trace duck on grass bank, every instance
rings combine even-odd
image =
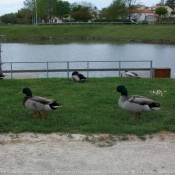
[[[79,73],[80,72],[74,71],[72,74],[72,78],[71,76],[72,81],[77,82],[85,82],[86,78],[87,79],[84,75]]]
[[[22,92],[19,93],[25,94],[26,94],[26,95],[23,100],[23,106],[28,109],[32,111],[38,112],[36,113],[38,114],[34,114],[33,117],[37,117],[41,114],[44,120],[45,117],[46,119],[46,114],[45,116],[44,111],[49,111],[54,110],[62,106],[61,104],[56,101],[40,96],[32,96],[32,92],[29,87],[28,89],[27,87],[25,88],[24,88]]]
[[[129,97],[128,96],[126,87],[122,85],[119,85],[114,92],[118,92],[122,94],[121,95],[118,101],[118,105],[123,109],[130,112],[135,114],[133,118],[130,119],[135,119],[139,116],[140,116],[142,112],[155,110],[159,110],[160,108],[160,104],[155,102],[155,101],[149,98],[137,95],[133,95]]]
[[[140,78],[140,77],[137,73],[133,72],[132,72],[125,70],[126,71],[122,73],[121,76],[121,77],[126,78]]]

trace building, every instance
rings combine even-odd
[[[137,4],[136,9],[135,8],[132,12],[131,18],[137,20],[137,22],[144,22],[142,21],[154,22],[158,19],[159,15],[155,14],[155,10],[160,7],[162,7],[166,8],[168,12],[167,17],[171,16],[172,14],[170,13],[174,10],[172,9],[168,6],[152,6],[148,8],[147,8],[143,5],[138,5]]]

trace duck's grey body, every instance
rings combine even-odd
[[[53,100],[49,99],[39,96],[34,96],[32,97],[25,97],[23,103],[24,107],[30,110],[39,112],[42,111],[49,111],[59,108],[57,107],[61,107],[60,106],[56,104],[56,101],[54,106],[52,105],[54,102]]]
[[[36,115],[32,115],[35,117],[39,116],[39,114],[43,114],[42,115],[44,119],[46,117],[44,113],[44,111],[49,111],[54,110],[62,106],[61,105],[61,104],[51,99],[46,98],[41,96],[32,96],[32,93],[30,89],[28,88],[24,88],[22,93],[26,94],[26,97],[24,97],[23,102],[23,106],[28,109],[32,111],[38,112],[38,114]]]
[[[119,106],[127,111],[134,113],[141,113],[145,111],[150,111],[152,110],[148,105],[152,103],[155,103],[155,101],[145,97],[141,96],[132,96],[128,98],[125,96],[121,95],[119,99],[118,104]]]
[[[155,101],[149,98],[142,96],[137,95],[133,95],[129,97],[127,97],[127,90],[124,85],[119,85],[121,86],[118,86],[115,92],[120,92],[121,94],[121,95],[118,101],[118,105],[123,109],[132,113],[135,113],[134,119],[139,116],[142,112],[147,111],[157,110],[160,109],[160,104],[155,102]]]

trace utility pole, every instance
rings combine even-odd
[[[1,46],[2,41],[6,39],[6,36],[4,35],[0,35],[0,79],[3,79],[4,77],[2,69],[1,65],[2,66],[1,51],[2,53]]]
[[[36,27],[37,25],[37,0],[35,0],[35,6],[36,18]]]

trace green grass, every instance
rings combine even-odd
[[[171,25],[135,25],[137,26],[131,25],[133,26],[127,25],[94,25],[90,24],[92,25],[68,25],[46,26],[0,26],[0,34],[2,35],[6,35],[9,40],[14,39],[37,38],[58,37],[76,37],[74,38],[81,37],[95,37],[95,39],[101,38],[110,39],[129,39],[148,40],[146,41],[153,40],[157,40],[174,41],[175,39],[175,26]]]
[[[108,78],[90,78],[84,83],[75,83],[67,78],[42,78],[40,79],[5,79],[0,82],[0,98],[1,96],[0,105],[0,133],[10,133],[8,132],[17,133],[23,132],[46,133],[58,132],[67,133],[78,133],[87,134],[102,133],[123,135],[128,134],[134,134],[140,136],[156,133],[162,131],[166,131],[175,132],[175,101],[174,99],[175,93],[174,89],[175,85],[175,79],[146,79],[148,78],[136,79]],[[143,113],[142,115],[135,120],[129,120],[133,115],[118,107],[118,99],[120,95],[119,93],[112,93],[119,84],[125,85],[127,87],[129,95],[136,94],[149,97],[154,99],[161,104],[161,110]],[[56,100],[62,104],[62,108],[58,109],[54,111],[46,112],[47,117],[46,119],[38,118],[32,118],[32,112],[24,108],[22,104],[23,95],[18,93],[25,87],[30,87],[34,95],[42,95]],[[163,97],[159,94],[151,93],[153,91],[161,90],[163,93]]]

